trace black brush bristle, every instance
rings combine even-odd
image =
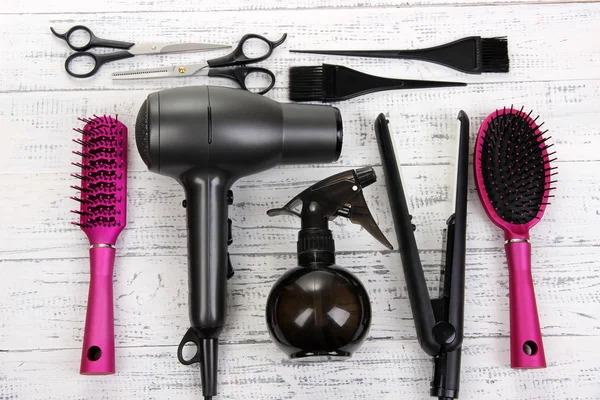
[[[325,97],[324,93],[323,82],[324,75],[323,66],[303,66],[299,67],[294,67],[290,68],[289,88],[289,99],[292,101],[323,101]]]
[[[535,119],[530,118],[531,113],[526,114],[521,111],[514,113],[512,108],[503,113],[497,112],[490,122],[481,141],[480,147],[481,175],[483,179],[487,195],[496,213],[505,221],[516,224],[525,224],[536,218],[541,206],[547,203],[553,180],[546,184],[546,178],[556,174],[550,164],[553,153],[548,152],[549,145],[540,128],[541,124],[537,124]]]
[[[488,73],[504,73],[509,71],[508,43],[506,37],[497,37],[493,38],[481,38],[481,72]]]

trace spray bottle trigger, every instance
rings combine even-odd
[[[303,213],[307,213],[311,208],[307,206],[314,202],[320,206],[321,217],[331,220],[338,216],[348,218],[352,222],[360,225],[376,239],[389,249],[393,248],[379,228],[367,206],[363,192],[363,188],[370,185],[376,181],[376,174],[371,166],[354,170],[350,170],[336,174],[316,183],[296,196],[281,208],[272,209],[267,212],[268,216],[291,215],[303,219]],[[302,213],[297,212],[293,209],[303,204]]]
[[[394,248],[393,247],[381,230],[374,219],[366,203],[362,190],[355,198],[348,211],[346,211],[348,207],[341,208],[342,213],[338,215],[347,217],[352,223],[360,225],[376,239],[390,250]]]
[[[289,208],[289,202],[288,205],[284,206],[285,207],[279,208],[271,209],[267,211],[267,215],[271,217],[275,216],[288,215],[295,216],[299,218],[301,218],[301,214]]]

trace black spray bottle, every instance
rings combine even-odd
[[[295,197],[282,208],[267,211],[269,216],[293,215],[302,219],[297,244],[298,266],[288,271],[275,283],[268,297],[266,315],[269,332],[274,341],[292,360],[305,361],[340,360],[349,358],[365,339],[369,331],[371,320],[371,307],[367,292],[356,276],[335,263],[335,244],[327,223],[340,215],[361,226],[388,248],[392,248],[373,218],[366,204],[362,189],[376,181],[376,176],[371,166],[336,174],[311,186]],[[301,205],[300,213],[294,210]]]

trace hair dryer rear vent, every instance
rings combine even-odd
[[[144,163],[149,167],[150,165],[149,142],[148,110],[148,102],[149,101],[145,100],[141,107],[136,120],[135,135],[136,143],[138,151]]]

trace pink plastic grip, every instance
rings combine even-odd
[[[115,249],[107,247],[90,248],[90,284],[81,362],[80,373],[85,375],[94,374],[113,374],[115,370],[114,327],[113,294],[113,275],[115,255]]]
[[[510,314],[510,340],[511,368],[546,368],[546,363],[538,314],[531,271],[531,245],[527,241],[506,243],[505,248],[509,272]]]

